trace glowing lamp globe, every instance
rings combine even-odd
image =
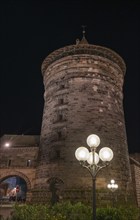
[[[106,147],[102,148],[99,152],[99,156],[102,161],[107,162],[111,161],[113,158],[113,152],[110,148]]]
[[[111,184],[108,184],[107,186],[110,190],[112,186],[111,185]]]
[[[77,160],[82,161],[86,161],[87,160],[89,156],[89,152],[87,148],[83,147],[79,147],[75,152],[75,156]]]
[[[118,188],[118,184],[114,184],[114,188],[117,189]]]
[[[115,182],[115,180],[113,178],[110,182],[112,183],[110,184],[114,184]]]
[[[97,135],[93,134],[92,134],[90,135],[89,135],[87,139],[87,143],[89,147],[94,148],[98,147],[100,143],[100,139]]]
[[[91,152],[90,151],[88,159],[87,160],[87,161],[90,165],[95,164],[98,164],[99,160],[99,155],[96,153],[94,153],[94,164],[93,162],[93,153]]]

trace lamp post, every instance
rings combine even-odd
[[[107,187],[112,193],[112,202],[113,200],[112,204],[114,208],[114,194],[113,196],[114,192],[118,189],[118,184],[116,184],[114,179],[113,179],[109,182],[111,183],[107,185]]]
[[[96,220],[96,177],[98,172],[103,168],[104,168],[109,165],[109,163],[113,158],[113,152],[110,148],[106,147],[101,148],[98,155],[98,153],[96,153],[96,149],[99,145],[100,143],[100,139],[96,134],[92,134],[87,137],[87,143],[90,148],[90,153],[89,150],[85,147],[79,147],[75,152],[75,156],[82,166],[88,170],[92,178],[93,192],[93,198],[92,207],[93,211],[92,220]],[[98,162],[99,164],[98,166]]]

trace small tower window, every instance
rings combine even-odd
[[[58,102],[60,105],[64,104],[64,99],[62,98],[58,100]]]
[[[27,167],[29,167],[31,166],[31,160],[29,158],[27,161],[27,165],[26,163]]]
[[[10,167],[11,165],[11,159],[9,159],[8,162],[7,166]]]
[[[62,132],[60,131],[56,132],[58,133],[58,139],[61,139],[62,137]]]
[[[56,150],[56,158],[60,158],[60,150]]]
[[[60,114],[58,116],[58,121],[62,121],[63,120],[63,116],[64,115]]]
[[[65,87],[64,83],[63,85],[62,83],[60,86],[60,89],[64,89]]]

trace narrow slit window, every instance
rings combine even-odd
[[[59,99],[59,103],[60,105],[64,104],[64,99]]]
[[[27,167],[30,167],[31,165],[31,160],[29,158],[27,161]]]
[[[9,159],[8,162],[7,166],[8,165],[9,168],[11,165],[11,159]]]
[[[58,138],[61,139],[62,138],[62,134],[61,131],[58,131]]]
[[[63,85],[62,83],[60,86],[60,89],[64,89],[65,87],[64,83]]]
[[[56,157],[59,158],[60,158],[60,150],[56,150]]]
[[[62,121],[63,120],[63,116],[64,115],[60,114],[58,116],[58,121]]]

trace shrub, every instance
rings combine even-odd
[[[17,206],[16,204],[13,215],[10,220],[91,220],[92,218],[92,211],[91,207],[83,204],[79,202],[80,203],[73,204],[69,202],[64,202],[66,203],[58,203],[51,207],[47,205],[29,205]],[[138,220],[138,215],[140,218],[140,214],[138,209],[133,207],[119,207],[115,208],[109,207],[107,208],[97,208],[97,220]]]

